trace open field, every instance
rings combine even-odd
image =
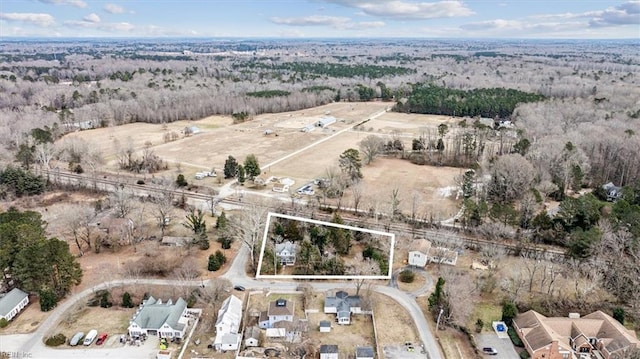
[[[217,187],[225,182],[222,178],[222,168],[227,157],[232,154],[241,164],[247,154],[256,154],[265,176],[288,177],[296,181],[293,190],[316,178],[325,177],[328,168],[337,167],[339,155],[348,148],[358,148],[358,143],[372,133],[387,138],[395,131],[399,132],[406,148],[410,148],[411,139],[419,134],[422,128],[436,129],[441,122],[453,125],[453,118],[442,116],[392,113],[388,112],[367,122],[361,130],[348,130],[272,166],[268,164],[370,117],[389,107],[389,103],[374,102],[364,103],[345,103],[341,102],[293,112],[258,115],[254,120],[234,125],[228,116],[211,116],[198,121],[181,121],[160,125],[141,123],[76,132],[66,136],[62,141],[72,138],[81,138],[101,152],[106,162],[102,169],[117,172],[117,150],[131,147],[140,153],[146,146],[170,165],[169,169],[153,175],[175,177],[177,164],[190,183],[196,171],[216,169],[220,175],[216,178],[206,178],[196,183]],[[393,189],[398,187],[400,200],[399,209],[407,213],[415,206],[416,214],[422,217],[437,220],[449,218],[457,212],[459,202],[455,200],[455,193],[444,189],[455,184],[453,179],[463,171],[459,168],[419,166],[394,158],[379,158],[362,169],[364,177],[361,185],[363,197],[359,207],[384,212],[389,210],[382,205],[387,203]],[[327,129],[316,128],[313,132],[303,133],[299,128],[326,115],[335,116],[338,120]],[[190,125],[198,126],[202,132],[164,144],[163,134],[167,132],[178,132]],[[353,206],[353,192],[347,189],[342,200],[342,205]],[[248,184],[242,191],[259,191],[273,195],[270,185],[256,190]],[[274,131],[269,135],[265,135],[266,130]]]
[[[100,333],[108,333],[111,339],[106,344],[118,343],[112,339],[122,334],[127,333],[127,327],[132,316],[135,312],[136,308],[124,308],[116,307],[108,308],[77,306],[75,308],[66,313],[59,325],[52,331],[53,334],[58,333],[62,333],[69,339],[76,333],[80,331],[87,333],[94,328]],[[77,348],[83,348],[82,345]]]

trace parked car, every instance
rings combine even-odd
[[[82,332],[77,332],[71,339],[69,343],[70,346],[77,346],[82,340],[84,336],[84,333]]]
[[[497,355],[498,353],[498,352],[495,348],[491,347],[483,347],[482,350],[484,354],[493,355]]]
[[[94,329],[90,331],[85,338],[83,344],[86,346],[88,346],[92,344],[92,342],[96,339],[98,332],[97,334],[97,330]]]
[[[236,286],[234,286],[234,290],[241,291],[245,291],[245,287],[238,285]]]
[[[105,342],[108,335],[107,333],[103,333],[99,335],[96,341],[96,345],[101,345]]]

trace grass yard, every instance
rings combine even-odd
[[[404,308],[391,298],[381,294],[375,294],[375,306],[374,312],[376,325],[378,336],[378,346],[381,348],[386,345],[394,345],[408,341],[413,342],[420,342],[412,319]]]
[[[477,304],[474,312],[470,318],[470,322],[466,326],[472,330],[475,330],[476,326],[476,321],[481,318],[484,324],[482,331],[485,332],[493,332],[492,323],[494,321],[499,321],[502,316],[502,309],[500,305],[483,301]]]
[[[43,312],[40,309],[40,305],[38,299],[30,296],[30,302],[24,310],[10,322],[8,326],[4,328],[0,328],[0,335],[18,334],[29,333],[36,330],[41,322],[45,320],[49,313]]]
[[[73,308],[64,315],[61,321],[58,325],[49,335],[62,333],[69,339],[76,333],[80,331],[87,333],[94,328],[100,333],[108,333],[110,337],[117,335],[126,333],[130,320],[135,312],[136,308],[125,308],[115,307],[109,308],[93,307],[89,307],[81,305]]]
[[[354,354],[356,346],[362,346],[366,345],[373,346],[374,342],[373,324],[370,316],[359,314],[351,314],[351,325],[338,325],[335,321],[335,314],[326,314],[322,313],[310,314],[309,319],[309,328],[308,337],[313,346],[317,348],[321,344],[337,344],[342,355],[349,354]],[[323,333],[319,332],[318,325],[321,320],[329,320],[332,324],[331,332],[327,333]]]

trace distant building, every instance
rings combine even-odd
[[[326,116],[317,121],[316,124],[317,127],[326,128],[330,125],[336,122],[336,118],[332,116]]]
[[[456,265],[458,257],[458,252],[442,247],[433,247],[431,242],[422,238],[418,244],[414,246],[414,250],[408,252],[408,264],[419,267],[423,267],[428,263],[436,263],[441,264]]]
[[[10,291],[0,298],[0,318],[3,318],[9,321],[11,320],[27,306],[29,302],[29,297],[27,293],[17,288],[15,288]]]
[[[325,333],[327,333],[331,331],[331,323],[328,321],[324,320],[319,322],[319,331]]]

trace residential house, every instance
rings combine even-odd
[[[216,335],[212,346],[217,350],[235,350],[238,348],[232,349],[234,340],[236,346],[237,346],[241,338],[237,334],[239,333],[242,316],[242,301],[234,295],[231,295],[223,302],[218,314],[215,326],[216,331]],[[236,335],[235,339],[234,339],[230,335]]]
[[[419,267],[423,267],[428,263],[446,264],[451,265],[456,265],[458,257],[458,252],[442,247],[433,247],[431,242],[422,238],[415,246],[415,249],[409,252],[408,259],[408,264]]]
[[[250,326],[252,327],[248,327],[245,329],[244,340],[244,345],[247,347],[258,347],[260,342],[260,328],[256,326]]]
[[[331,323],[328,321],[324,320],[319,322],[319,331],[325,333],[327,333],[331,331]]]
[[[427,240],[421,239],[423,240],[419,240],[418,245],[414,246],[414,250],[409,251],[408,260],[408,264],[413,266],[422,267],[426,265],[429,260],[429,256],[428,255],[431,248],[431,242]]]
[[[234,351],[239,349],[239,344],[241,339],[241,335],[236,333],[226,333],[221,336],[221,340],[218,347],[216,347],[217,350],[225,352],[228,351]]]
[[[283,339],[286,337],[286,329],[284,328],[267,328],[265,334],[265,335],[268,340],[272,340]]]
[[[590,359],[594,358],[605,359],[622,359],[627,358],[628,350],[640,349],[640,342],[632,332],[628,330],[615,319],[601,311],[597,311],[583,317],[573,315],[569,317],[546,317],[532,310],[531,310],[517,316],[513,322],[514,328],[532,359]]]
[[[270,322],[272,327],[276,323],[280,321],[285,321],[292,322],[293,320],[295,303],[291,301],[284,299],[280,298],[270,303],[268,313],[269,322]]]
[[[623,194],[622,191],[622,187],[616,186],[611,182],[610,182],[602,186],[602,187],[605,191],[607,195],[607,201],[611,201],[612,202],[616,201],[621,198]]]
[[[356,347],[356,354],[355,359],[374,359],[374,351],[373,347],[369,346],[363,346],[359,347]]]
[[[253,179],[253,181],[254,185],[258,186],[262,186],[266,185],[268,179],[263,176],[258,176]]]
[[[17,288],[15,288],[10,291],[0,298],[0,318],[4,318],[5,320],[10,321],[28,305],[29,301],[29,295],[25,292]]]
[[[286,241],[275,245],[275,250],[276,256],[281,264],[286,265],[294,265],[296,258],[296,244],[290,241]]]
[[[162,338],[182,338],[185,333],[186,327],[189,321],[187,310],[187,304],[185,300],[180,298],[174,303],[170,300],[163,304],[162,300],[151,297],[142,303],[130,322],[128,329],[129,335],[133,337],[137,337],[143,335],[156,335]]]
[[[357,314],[362,312],[361,305],[361,301],[359,296],[349,296],[347,292],[343,291],[338,291],[334,296],[329,293],[325,295],[324,313],[331,314],[336,314],[336,321],[341,325],[350,325],[350,317],[352,313]]]
[[[320,359],[339,359],[339,353],[338,346],[336,345],[328,345],[324,344],[320,346]]]

